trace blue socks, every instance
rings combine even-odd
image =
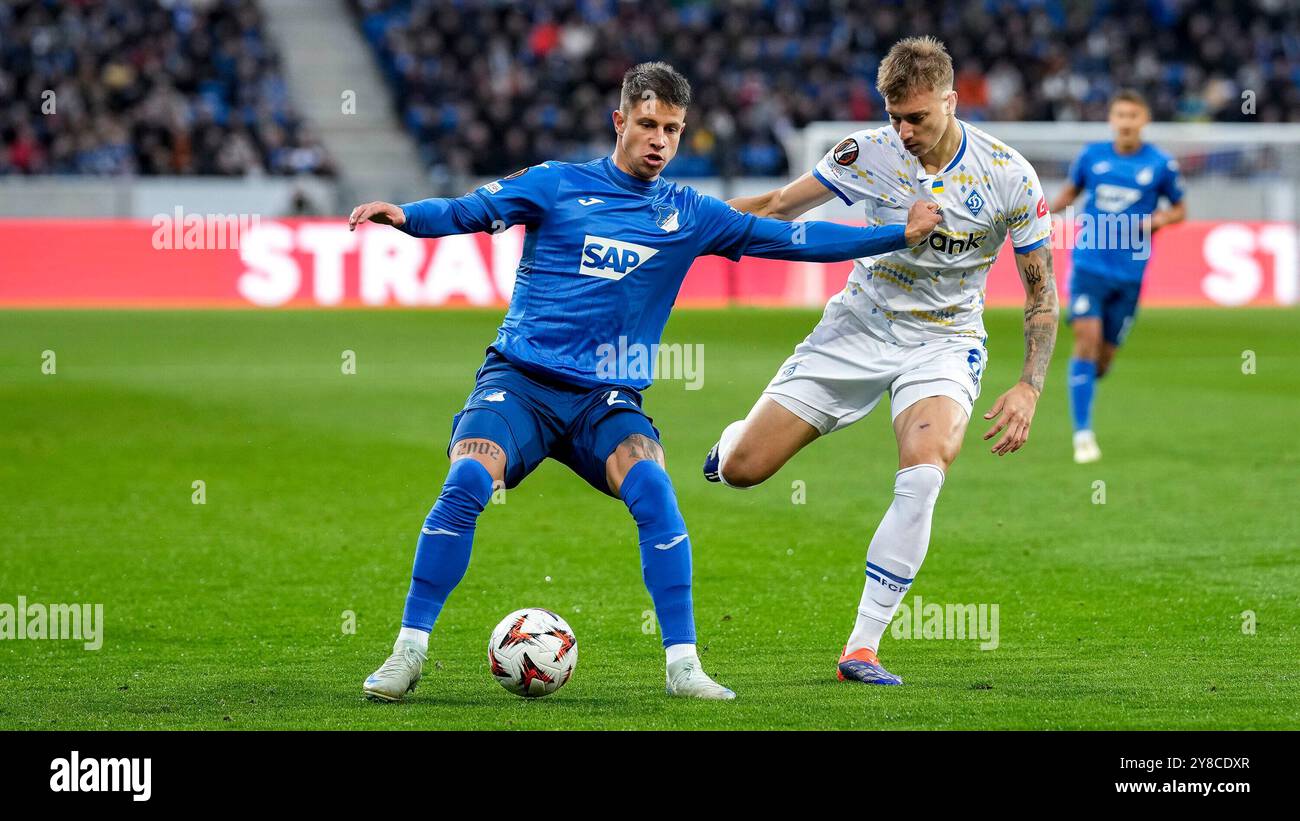
[[[651,596],[665,647],[680,644],[694,644],[696,640],[694,625],[691,586],[691,545],[670,479],[662,467],[653,461],[645,460],[634,464],[623,480],[620,493],[637,524],[644,582]]]
[[[430,631],[451,591],[461,581],[468,567],[476,522],[491,496],[493,485],[491,475],[483,465],[473,459],[465,458],[452,464],[440,494],[425,522],[418,540],[411,582],[402,619],[402,627]]]
[[[1069,394],[1075,432],[1092,429],[1091,419],[1097,367],[1095,362],[1074,358],[1069,363],[1068,379]]]
[[[638,526],[643,577],[654,604],[665,646],[695,643],[691,582],[691,545],[668,474],[653,460],[635,463],[622,482],[621,495]],[[473,459],[463,459],[452,464],[439,497],[424,524],[417,545],[411,582],[401,626],[430,632],[448,596],[463,577],[468,567],[476,522],[490,498],[493,488],[491,476],[485,467]]]

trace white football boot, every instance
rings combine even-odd
[[[698,657],[691,656],[668,664],[666,676],[667,680],[666,692],[672,696],[716,700],[733,700],[737,696],[733,691],[713,681],[702,669]]]
[[[1076,464],[1086,464],[1099,461],[1102,455],[1093,430],[1083,430],[1075,433],[1073,438],[1074,450],[1074,460]]]
[[[415,642],[399,640],[395,643],[393,652],[378,670],[371,674],[363,683],[363,691],[369,699],[377,701],[394,702],[402,700],[407,693],[414,691],[422,675],[422,668],[427,655]]]

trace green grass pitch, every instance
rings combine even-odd
[[[642,630],[651,603],[641,583],[634,526],[624,507],[550,461],[481,518],[471,568],[438,622],[423,683],[406,704],[366,703],[359,684],[386,656],[399,623],[416,534],[445,474],[449,420],[466,395],[500,312],[0,312],[0,601],[103,603],[104,647],[90,652],[74,641],[0,640],[0,729],[275,728],[1300,728],[1300,504],[1300,350],[1294,311],[1145,310],[1113,373],[1100,384],[1096,426],[1106,459],[1093,467],[1072,464],[1064,369],[1069,345],[1065,330],[1026,450],[1001,460],[989,454],[978,415],[940,497],[928,559],[912,592],[928,602],[999,605],[999,647],[984,652],[976,640],[885,639],[881,657],[908,685],[875,689],[836,682],[833,664],[853,621],[868,540],[890,499],[896,457],[886,409],[808,449],[763,487],[743,493],[704,483],[699,463],[725,423],[743,415],[780,362],[817,320],[815,311],[678,312],[664,340],[705,346],[703,389],[663,381],[647,393],[694,543],[696,613],[705,668],[740,694],[736,703],[680,703],[664,695],[660,640]],[[501,616],[524,605],[554,608],[575,627],[581,655],[573,680],[552,698],[525,702],[497,687],[485,668],[486,637]],[[977,415],[1018,377],[1022,350],[1019,310],[989,313],[990,362]],[[357,373],[342,374],[343,351],[356,352]],[[192,504],[193,481],[205,482],[206,504]],[[54,351],[56,373],[42,374],[43,351]],[[1257,357],[1257,373],[1243,374],[1243,351]]]

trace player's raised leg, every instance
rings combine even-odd
[[[690,538],[668,475],[661,445],[649,436],[637,433],[626,437],[605,462],[609,488],[624,501],[637,524],[644,582],[651,596],[662,634],[667,657],[667,693],[675,696],[722,700],[734,699],[735,693],[713,681],[704,671],[697,655],[691,584],[692,570]]]
[[[503,481],[506,468],[506,448],[489,438],[463,438],[453,443],[450,467],[439,496],[423,525],[417,543],[411,582],[404,609],[401,629],[389,658],[364,681],[363,690],[371,700],[397,701],[413,690],[420,679],[426,657],[430,632],[450,592],[459,584],[468,567],[477,519],[490,499],[495,483]]]
[[[950,396],[930,396],[913,403],[895,417],[894,427],[899,449],[899,469],[896,475],[893,499],[870,542],[866,562],[866,580],[853,630],[838,664],[838,679],[872,684],[897,685],[903,680],[883,669],[877,657],[881,638],[916,576],[928,550],[932,515],[947,468],[958,455],[969,418],[968,409]]]
[[[738,420],[728,425],[706,457],[704,469],[705,479],[739,488],[751,487],[761,483],[773,475],[801,449],[819,437],[819,430],[767,395],[762,395],[744,420]]]

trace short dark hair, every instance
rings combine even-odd
[[[1119,102],[1128,102],[1138,104],[1149,111],[1150,107],[1144,95],[1135,89],[1129,88],[1121,88],[1114,93],[1111,97],[1108,104],[1108,108]]]
[[[659,99],[672,106],[684,109],[688,107],[691,101],[691,88],[689,82],[669,64],[657,61],[637,64],[628,70],[623,77],[620,101],[620,108],[625,112],[629,112],[634,101],[650,98]]]

